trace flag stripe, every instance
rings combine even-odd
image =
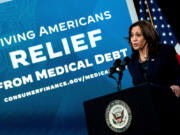
[[[178,55],[180,56],[180,44],[178,43],[175,47],[175,49]]]

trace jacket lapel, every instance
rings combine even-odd
[[[148,67],[148,74],[147,72],[148,76],[148,81],[151,82],[152,82],[153,79],[154,81],[154,77],[155,79],[158,74],[159,69],[160,59],[159,57],[149,56]]]
[[[135,79],[136,77],[135,81],[136,79],[138,84],[139,83],[144,82],[144,79],[140,71],[138,58],[136,58],[133,65],[134,65],[132,69],[133,73],[135,73],[134,76]]]

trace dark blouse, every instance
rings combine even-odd
[[[140,71],[143,77],[146,82],[148,81],[147,75],[148,69],[148,61],[144,61],[146,62],[140,63],[139,64]]]

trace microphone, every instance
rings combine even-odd
[[[121,65],[121,60],[119,59],[117,59],[113,64],[114,67],[117,67]]]
[[[122,79],[123,73],[124,69],[125,71],[126,64],[127,66],[130,61],[130,59],[128,56],[124,58],[122,62],[120,61],[122,60],[118,59],[113,63],[113,67],[110,68],[110,72],[109,77],[110,77],[117,81],[117,86],[118,90],[120,90],[119,86]],[[114,73],[118,73],[119,77],[118,82],[117,80],[113,75]]]
[[[120,73],[124,71],[125,70],[125,66],[128,65],[128,64],[130,60],[130,59],[128,56],[124,58],[122,62],[120,61],[122,60],[118,59],[113,63],[113,67],[110,68],[110,76],[112,76],[112,74],[116,73]]]
[[[121,65],[121,61],[122,60],[118,59],[113,63],[113,68],[112,66],[109,70],[110,72],[108,76],[111,78],[113,78],[115,80],[117,79],[112,75],[115,73],[116,73],[120,74],[119,70],[120,72],[119,68]]]
[[[125,66],[128,65],[129,61],[130,63],[130,59],[127,55],[123,60],[123,64],[121,64]]]

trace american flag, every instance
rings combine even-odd
[[[162,43],[170,45],[173,45],[175,47],[177,59],[178,59],[180,65],[180,45],[176,37],[171,29],[170,23],[169,25],[166,20],[166,19],[163,15],[161,8],[159,8],[156,2],[156,0],[139,0],[139,20],[149,20],[147,21],[151,22],[151,18],[155,28],[158,32]]]

